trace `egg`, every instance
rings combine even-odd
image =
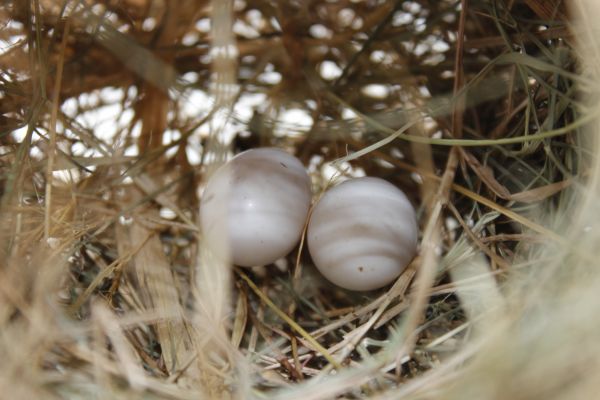
[[[295,157],[282,150],[274,148],[257,148],[240,153],[218,169],[210,178],[202,194],[200,207],[201,231],[209,246],[224,248],[227,256],[235,265],[250,267],[269,264],[289,253],[299,241],[305,224],[311,201],[310,179],[302,163]]]
[[[414,257],[416,252],[418,233],[415,211],[405,194],[394,185],[380,178],[364,177],[348,180],[328,190],[313,208],[307,231],[307,243],[310,254],[316,267],[328,280],[345,289],[364,291],[380,288],[392,282],[399,276]]]

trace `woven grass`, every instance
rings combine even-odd
[[[598,393],[600,284],[595,250],[600,242],[598,110],[600,42],[596,23],[600,10],[596,1],[522,0],[365,1],[101,0],[11,0],[0,5],[0,358],[0,397],[13,399],[52,398],[196,399],[207,398],[324,399],[591,399]],[[262,146],[282,147],[301,159],[310,173],[316,199],[332,182],[359,175],[380,176],[404,190],[417,210],[420,230],[419,254],[392,286],[359,294],[334,287],[318,274],[303,244],[275,265],[241,270],[213,257],[198,232],[198,209],[204,184],[213,170],[239,151]]]

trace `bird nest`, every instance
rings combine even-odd
[[[0,170],[2,254],[0,258],[0,385],[10,398],[86,398],[93,395],[115,398],[382,398],[591,398],[597,391],[587,372],[599,367],[600,346],[593,338],[598,326],[600,276],[592,269],[597,232],[595,126],[598,89],[597,55],[600,51],[592,20],[600,11],[593,0],[580,1],[570,10],[559,0],[327,1],[167,0],[8,0],[0,10]],[[266,146],[282,148],[298,157],[309,171],[315,198],[336,181],[367,175],[382,178],[402,189],[418,211],[419,253],[394,284],[373,292],[353,292],[331,285],[317,271],[302,241],[289,256],[265,267],[236,268],[212,257],[199,232],[198,211],[205,182],[215,168],[241,151]]]

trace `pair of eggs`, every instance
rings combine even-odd
[[[288,254],[299,242],[308,216],[312,197],[310,179],[301,161],[284,151],[274,148],[259,148],[240,153],[216,171],[211,177],[203,193],[200,210],[201,230],[209,245],[225,246],[233,263],[242,266],[267,265]],[[346,289],[363,291],[377,289],[390,283],[400,275],[415,254],[418,234],[415,211],[403,192],[385,180],[371,177],[362,177],[348,180],[326,191],[314,207],[307,228],[307,240],[308,248],[317,269],[331,282]]]

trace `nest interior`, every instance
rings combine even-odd
[[[548,256],[545,244],[565,245],[560,232],[575,216],[572,205],[592,151],[580,142],[580,130],[588,120],[580,100],[582,79],[567,7],[560,0],[327,1],[159,0],[13,1],[0,6],[0,165],[2,258],[0,262],[0,353],[7,360],[3,383],[19,398],[47,396],[71,397],[93,393],[175,398],[245,396],[352,398],[419,394],[410,383],[433,374],[469,360],[468,348],[488,310],[515,290],[505,284],[511,276],[529,276],[533,265]],[[403,189],[417,209],[420,229],[420,253],[392,287],[360,294],[336,288],[320,276],[302,245],[275,265],[250,269],[224,268],[205,254],[197,226],[202,187],[212,170],[234,154],[264,145],[285,148],[304,162],[311,176],[314,193],[321,193],[334,180],[365,175],[381,177]]]

